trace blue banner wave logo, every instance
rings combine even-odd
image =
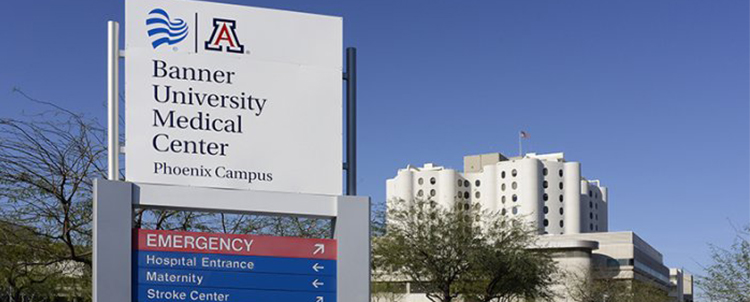
[[[188,28],[187,24],[183,19],[177,18],[171,20],[167,12],[160,8],[156,8],[149,12],[149,17],[146,21],[147,26],[151,26],[147,34],[153,39],[152,44],[153,48],[155,49],[161,45],[164,44],[172,45],[178,43],[186,38],[188,34]]]

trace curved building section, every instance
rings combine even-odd
[[[481,205],[482,209],[485,209],[494,212],[502,210],[498,201],[497,184],[497,174],[495,165],[489,165],[484,167],[485,173],[476,174],[473,182],[474,186],[473,200]]]
[[[581,220],[581,204],[580,200],[581,184],[581,172],[580,163],[574,162],[568,162],[570,163],[565,163],[562,172],[557,171],[563,177],[563,182],[567,184],[563,193],[563,197],[565,214],[565,225],[564,234],[576,234],[581,232],[581,225],[583,224]]]
[[[387,190],[387,194],[392,197],[388,199],[395,199],[407,201],[411,201],[414,197],[413,186],[414,181],[413,180],[413,171],[407,169],[403,170],[399,170],[397,176],[393,180],[389,180],[389,182],[392,182],[392,186],[388,186],[392,190]]]
[[[564,174],[565,163],[557,161],[540,160],[543,166],[542,171],[542,199],[544,206],[542,209],[545,221],[541,222],[545,227],[543,234],[563,234],[566,227],[565,216],[569,211],[565,209],[565,204],[564,192],[568,189],[569,185],[565,185]]]
[[[542,212],[542,203],[540,202],[542,198],[541,186],[539,181],[542,170],[542,166],[540,160],[529,158],[524,158],[518,161],[518,175],[514,177],[514,181],[517,179],[519,191],[519,203],[522,209],[520,214],[534,224],[541,230],[545,229],[544,215]]]
[[[453,170],[445,169],[437,172],[437,197],[435,200],[440,204],[445,207],[452,206],[456,200],[457,194],[457,173]]]
[[[408,166],[404,169],[399,170],[396,177],[386,181],[386,202],[403,201],[412,202],[418,200],[433,200],[446,207],[453,206],[455,202],[466,202],[470,201],[469,194],[464,187],[465,182],[468,189],[469,184],[457,171],[429,164],[426,164],[422,167],[418,167]]]
[[[606,215],[606,204],[603,202],[605,189],[600,187],[599,180],[583,180],[582,185],[581,200],[583,201],[581,206],[584,222],[582,229],[586,230],[589,232],[602,232],[606,231],[607,227],[603,225],[603,222],[607,220]]]
[[[600,231],[603,232],[607,232],[609,231],[608,224],[608,206],[607,202],[608,198],[608,188],[604,187],[600,187],[602,197],[601,204],[601,214]]]

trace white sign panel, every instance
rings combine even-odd
[[[136,182],[340,195],[342,191],[342,18],[214,3],[177,0],[127,0],[125,28],[126,180]]]

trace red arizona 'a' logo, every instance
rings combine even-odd
[[[240,44],[235,30],[236,28],[236,22],[232,20],[213,18],[213,31],[209,40],[205,42],[205,50],[220,51],[226,49],[227,52],[240,53],[244,53],[244,45]]]

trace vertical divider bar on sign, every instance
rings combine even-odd
[[[345,167],[347,172],[347,182],[346,195],[357,196],[356,181],[357,168],[356,149],[356,113],[357,91],[356,60],[356,48],[349,46],[346,50],[346,70],[344,74],[344,79],[347,83],[346,102],[347,109],[346,114],[346,129],[347,135],[346,150],[347,150]]]
[[[120,56],[119,43],[119,23],[115,21],[108,21],[107,71],[107,93],[108,115],[108,180],[119,180],[119,155],[120,151],[119,142],[119,81],[119,60]]]
[[[195,35],[194,42],[194,51],[197,55],[198,51],[198,14],[196,11],[194,19],[195,22],[194,25],[194,37]]]

